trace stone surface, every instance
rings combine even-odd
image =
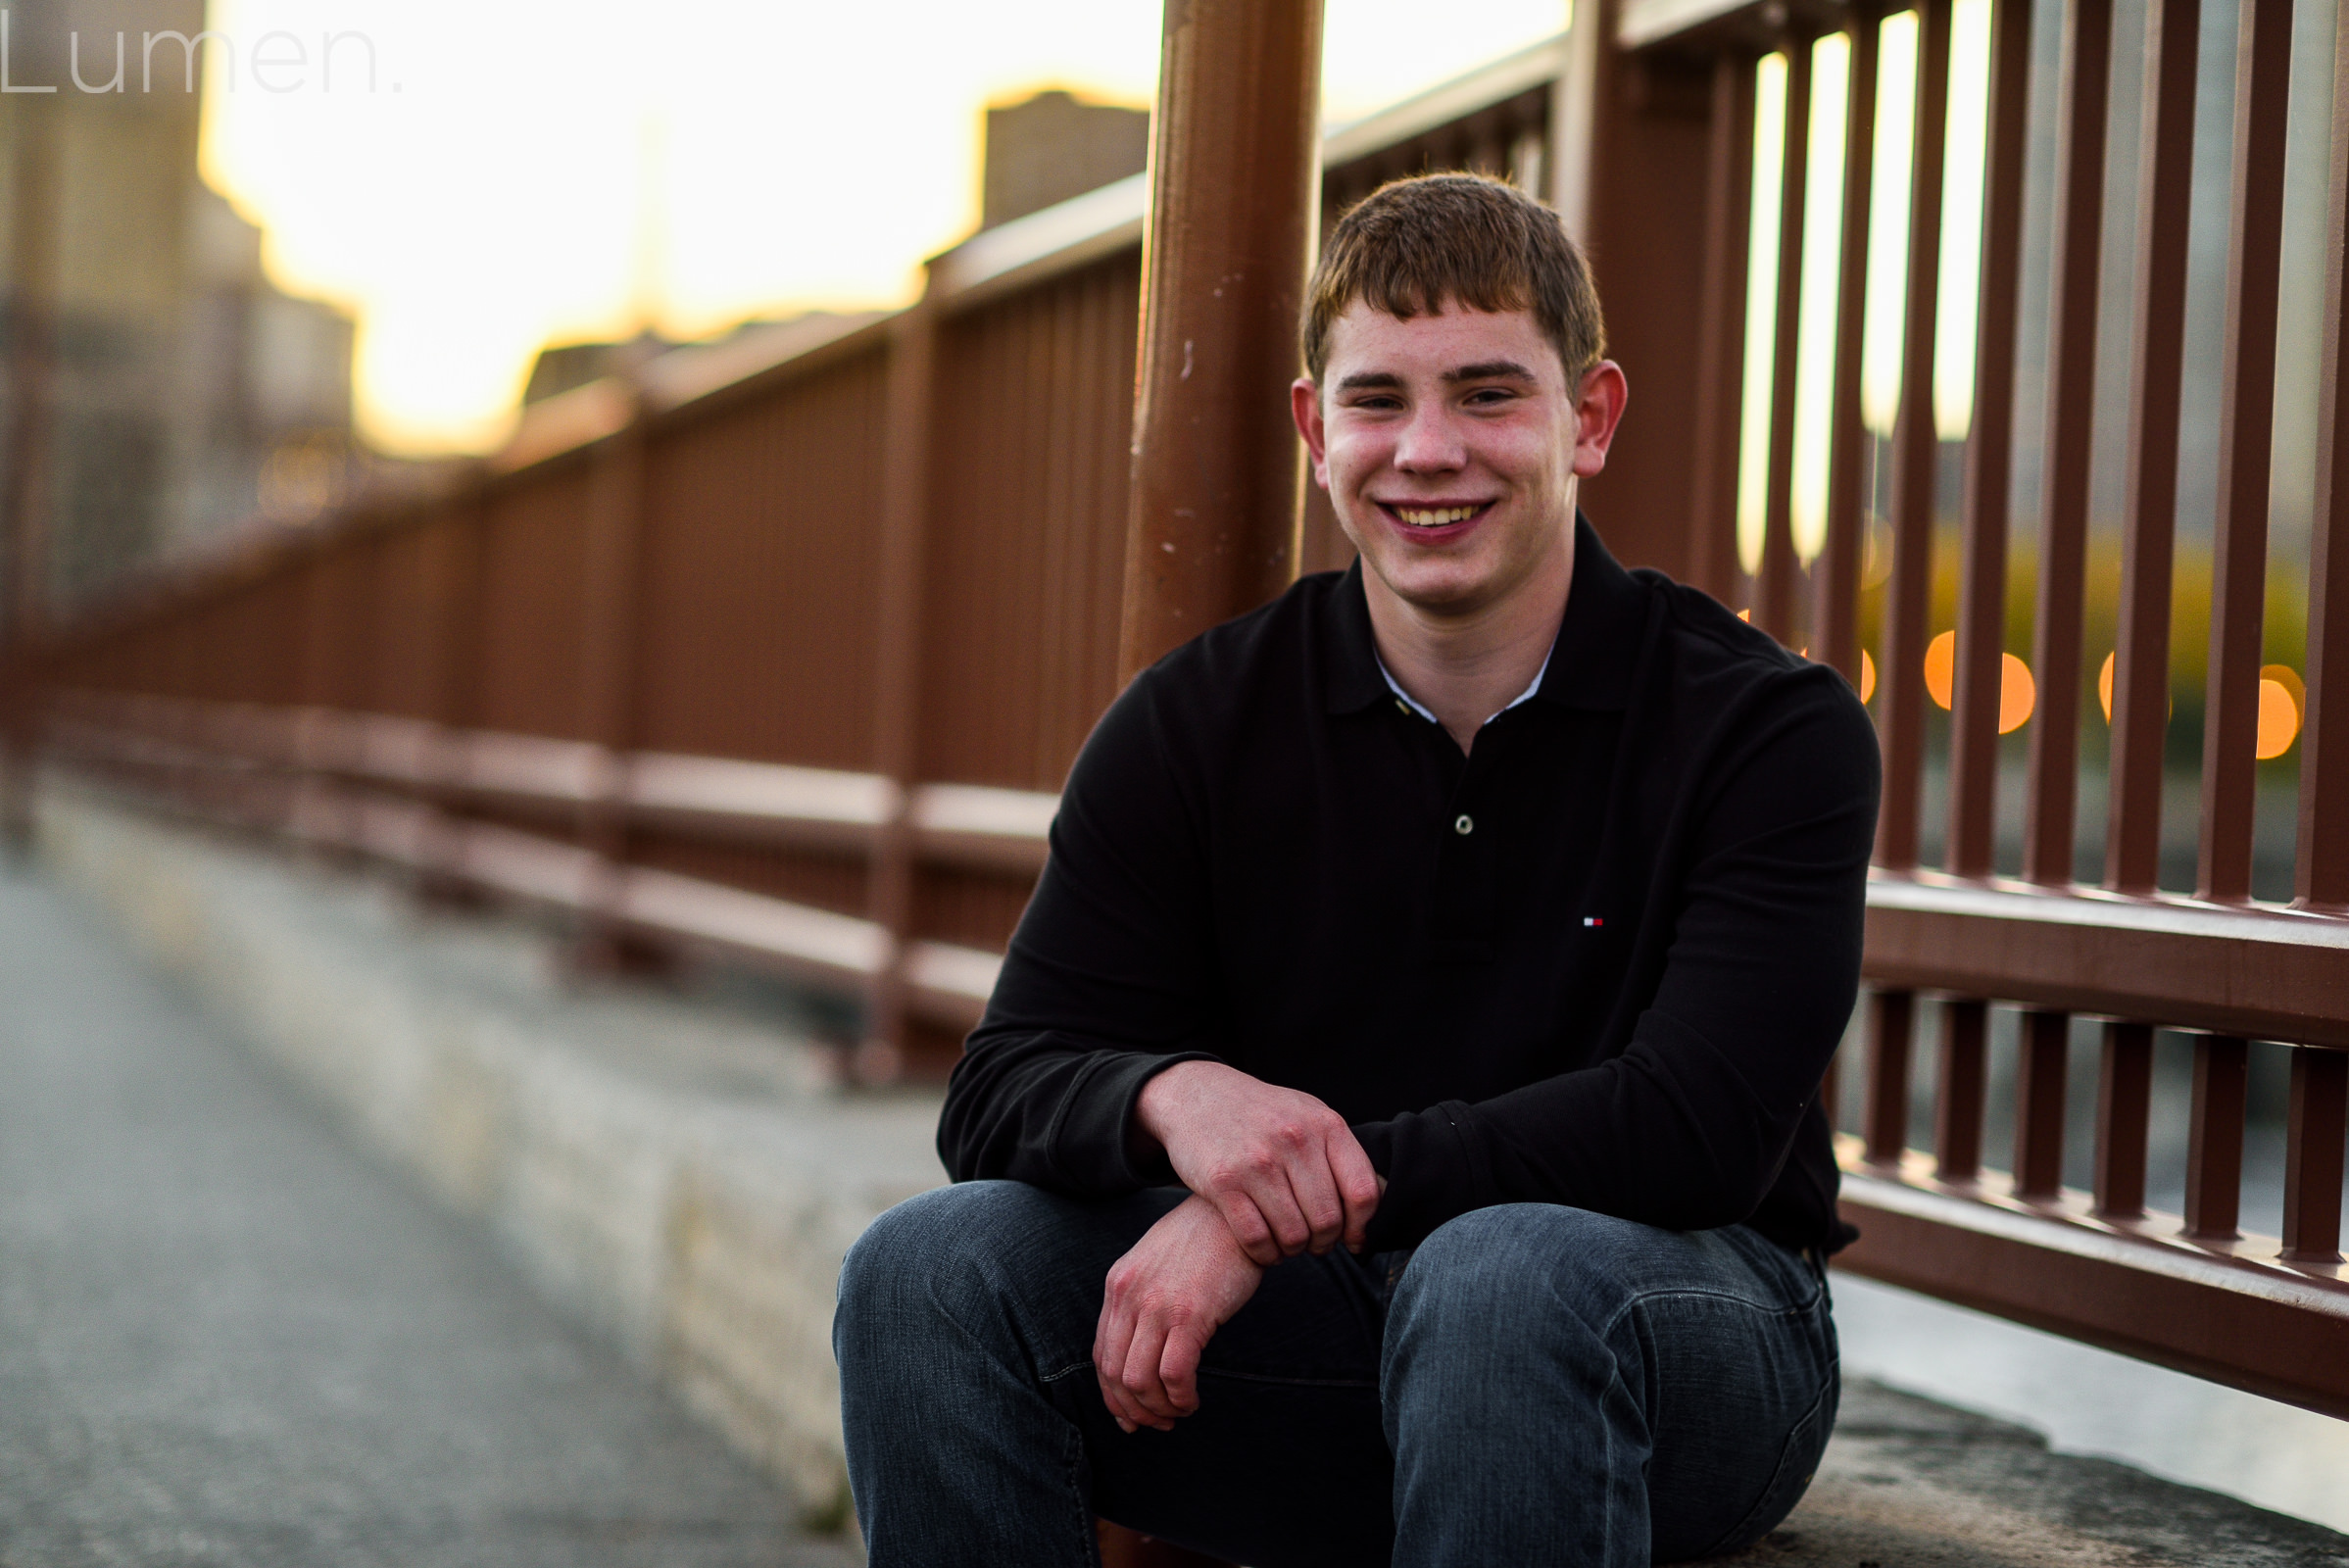
[[[94,897],[141,955],[172,973],[235,1033],[286,1069],[368,1147],[409,1169],[457,1212],[479,1217],[542,1293],[711,1422],[811,1515],[845,1516],[846,1488],[829,1335],[836,1272],[849,1245],[881,1209],[944,1178],[932,1148],[935,1096],[840,1097],[818,1051],[764,1021],[637,988],[579,989],[561,978],[552,940],[521,922],[424,917],[381,882],[299,869],[285,859],[131,813],[88,793],[57,788],[43,801],[42,857],[59,880]]]
[[[1718,1561],[1768,1568],[2157,1568],[2349,1567],[2349,1537],[2222,1495],[2169,1483],[2109,1461],[2050,1453],[2036,1433],[1861,1382],[1847,1386],[1835,1436],[1810,1491],[1786,1523],[1750,1551]]]
[[[799,1505],[594,1336],[564,1320],[532,1290],[482,1229],[431,1204],[410,1180],[367,1157],[174,984],[155,978],[90,911],[40,884],[0,878],[0,1563],[15,1568],[131,1564],[418,1568],[448,1565],[842,1566],[853,1553],[795,1527]]]

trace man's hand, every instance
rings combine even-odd
[[[1322,1254],[1340,1242],[1358,1252],[1382,1187],[1350,1127],[1312,1095],[1277,1087],[1219,1063],[1187,1060],[1154,1075],[1144,1088],[1135,1112],[1139,1129],[1161,1143],[1178,1177],[1194,1193],[1210,1200],[1248,1258],[1266,1267],[1306,1249]]]
[[[1108,1272],[1093,1359],[1105,1403],[1126,1433],[1145,1425],[1163,1430],[1199,1407],[1196,1374],[1206,1342],[1254,1293],[1264,1272],[1241,1251],[1223,1219],[1206,1200],[1195,1195],[1162,1217]]]

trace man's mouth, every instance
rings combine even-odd
[[[1452,527],[1476,518],[1489,509],[1493,503],[1488,501],[1451,503],[1434,505],[1391,503],[1379,503],[1382,510],[1398,522],[1413,530],[1434,531]]]

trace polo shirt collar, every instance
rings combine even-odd
[[[1575,571],[1561,627],[1531,699],[1569,709],[1608,711],[1626,708],[1647,617],[1647,592],[1613,559],[1587,518],[1577,511]],[[1395,700],[1374,640],[1358,557],[1340,583],[1324,637],[1325,707],[1330,713],[1348,712]]]

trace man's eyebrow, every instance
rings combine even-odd
[[[1499,360],[1473,364],[1445,371],[1442,377],[1448,384],[1474,380],[1506,379],[1533,381],[1539,379],[1531,369],[1514,361]]]
[[[1343,378],[1338,384],[1337,391],[1342,392],[1366,388],[1389,389],[1398,388],[1401,384],[1400,378],[1392,372],[1376,371],[1363,371],[1350,374]]]

